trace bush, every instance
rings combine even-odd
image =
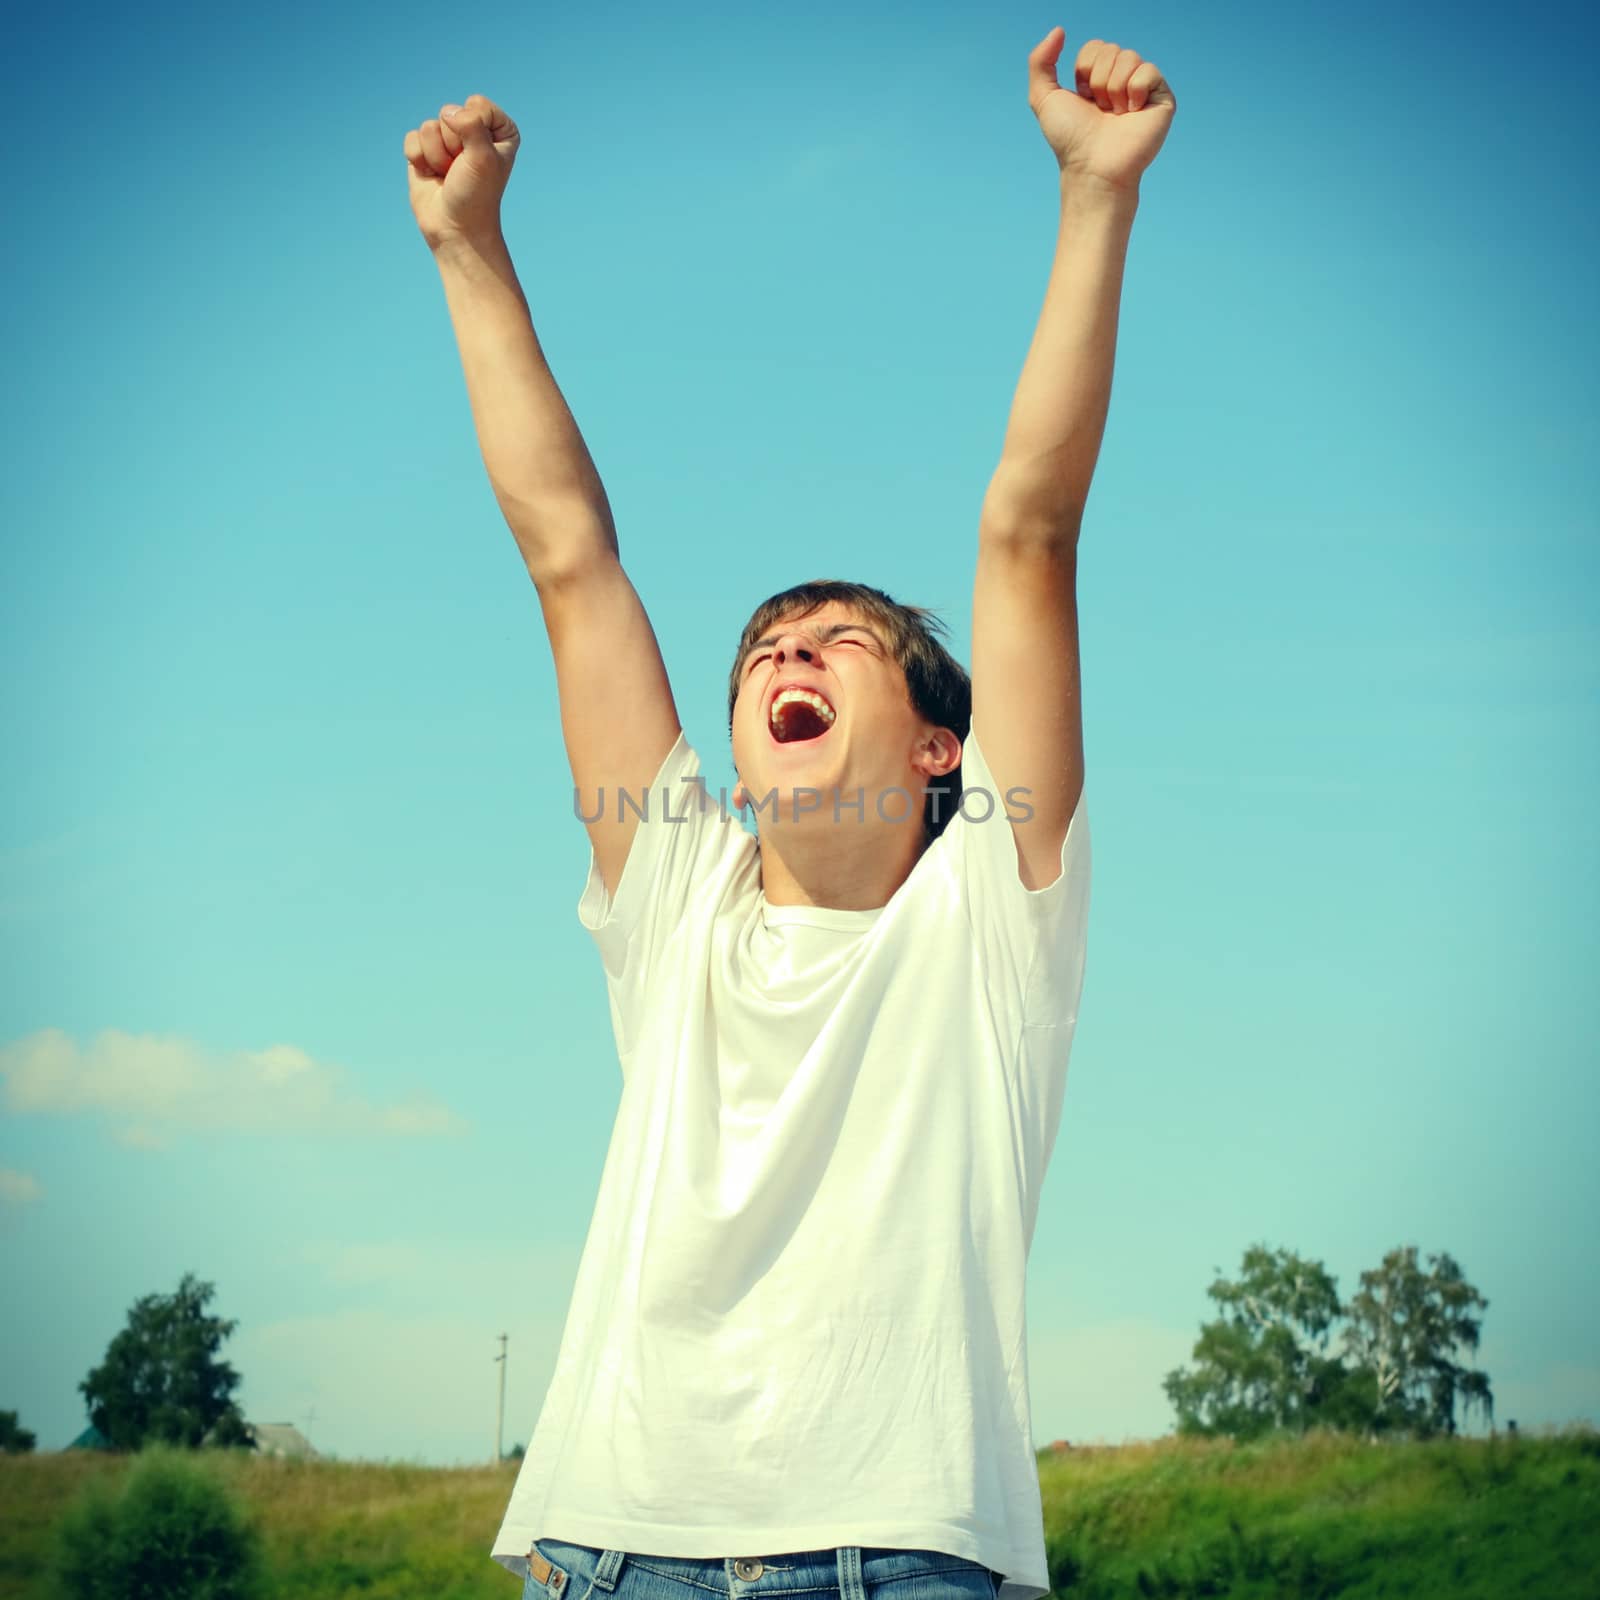
[[[240,1516],[225,1486],[187,1452],[159,1446],[142,1452],[117,1497],[93,1479],[59,1524],[51,1576],[61,1600],[254,1600],[261,1591],[260,1539]]]
[[[8,1453],[26,1453],[34,1450],[37,1441],[34,1432],[21,1428],[17,1411],[0,1411],[0,1451]]]

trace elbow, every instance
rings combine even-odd
[[[1087,496],[1073,490],[1058,479],[1019,473],[1002,466],[995,474],[985,495],[980,516],[980,535],[985,541],[1009,546],[1076,548]]]
[[[1013,553],[1065,555],[1076,551],[1082,519],[1081,504],[1054,508],[1038,504],[993,503],[986,501],[980,517],[979,536],[982,547]]]
[[[618,545],[609,514],[586,504],[547,504],[535,507],[508,497],[500,497],[501,507],[530,576],[540,590],[561,588],[581,579],[600,566],[618,561]]]
[[[557,600],[591,583],[598,575],[620,569],[615,553],[603,550],[565,550],[531,560],[524,551],[524,560],[530,577],[542,601]]]

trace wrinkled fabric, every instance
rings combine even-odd
[[[861,1546],[943,1551],[1004,1573],[998,1600],[1038,1600],[1049,1592],[1028,1386],[1024,1277],[1043,1180],[1057,1133],[1084,969],[1090,874],[1089,820],[1080,798],[1053,885],[1031,892],[1021,882],[1012,828],[974,732],[963,745],[963,805],[884,908],[862,911],[768,904],[761,892],[757,842],[706,792],[696,754],[682,734],[657,774],[613,899],[592,859],[577,911],[603,962],[624,1085],[555,1369],[491,1555],[523,1577],[534,1538],[683,1558]]]

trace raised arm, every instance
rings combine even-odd
[[[1058,27],[1029,56],[1029,99],[1059,165],[1060,217],[1055,257],[1040,319],[1017,387],[1001,458],[986,494],[981,516],[973,614],[973,723],[1001,795],[1015,786],[1027,788],[1032,817],[1013,822],[1022,882],[1031,889],[1045,888],[1059,876],[1061,847],[1085,782],[1075,573],[1078,535],[1109,406],[1124,262],[1139,197],[1139,179],[1160,148],[1175,110],[1175,99],[1158,69],[1131,50],[1093,39],[1077,55],[1073,90],[1058,84],[1055,67],[1066,38]]]
[[[586,824],[606,889],[615,892],[638,821],[635,808],[619,805],[619,789],[637,797],[649,786],[681,730],[659,647],[639,597],[622,569],[610,507],[594,463],[544,357],[500,227],[500,203],[521,139],[514,121],[484,95],[474,95],[404,136],[411,206],[439,269],[460,352],[473,416],[491,486],[537,590],[555,663],[563,734],[583,816],[600,815]]]

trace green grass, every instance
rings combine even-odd
[[[513,1487],[518,1463],[443,1470],[416,1465],[284,1460],[224,1452],[204,1452],[205,1462],[234,1493],[242,1511],[263,1537],[268,1595],[297,1600],[517,1600],[521,1584],[487,1556]],[[119,1486],[133,1459],[79,1451],[40,1455],[0,1457],[0,1600],[52,1600],[44,1579],[57,1519],[91,1476]]]
[[[1383,1596],[1415,1600],[1596,1600],[1600,1595],[1600,1434],[1585,1429],[1548,1437],[1369,1444],[1347,1435],[1317,1432],[1303,1439],[1257,1444],[1172,1439],[1148,1445],[1080,1449],[1041,1459],[1040,1475],[1052,1589],[1075,1600],[1134,1600],[1222,1596],[1243,1600],[1376,1600]]]
[[[1369,1445],[1340,1434],[1253,1445],[1188,1440],[1078,1449],[1041,1459],[1040,1478],[1053,1589],[1072,1600],[1214,1597],[1272,1600],[1399,1600],[1600,1600],[1600,1433],[1571,1430],[1552,1436]],[[457,1469],[321,1461],[295,1462],[218,1453],[206,1457],[264,1538],[269,1594],[292,1600],[516,1600],[520,1586],[486,1554],[511,1492],[517,1464]],[[119,1484],[130,1460],[74,1452],[0,1458],[0,1600],[48,1600],[45,1576],[56,1521],[92,1476]]]

